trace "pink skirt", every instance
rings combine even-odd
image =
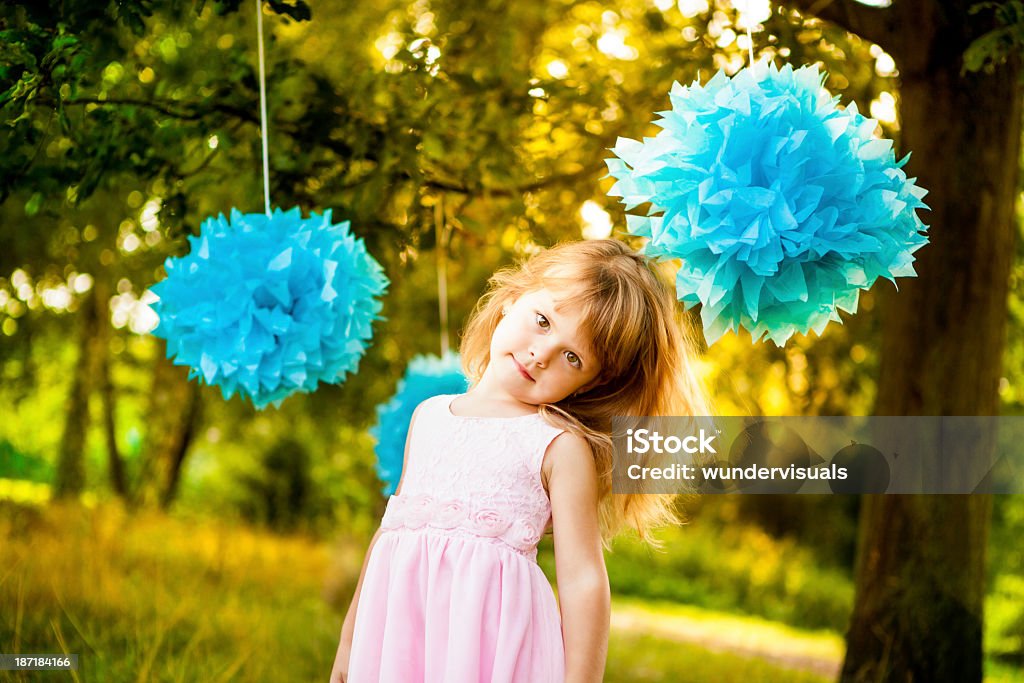
[[[564,679],[564,652],[558,608],[550,584],[534,560],[495,540],[466,535],[451,535],[442,531],[401,529],[384,532],[374,545],[360,592],[347,683],[562,683]]]

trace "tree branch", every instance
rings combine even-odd
[[[155,111],[163,115],[183,121],[200,121],[213,112],[224,114],[252,124],[260,123],[254,112],[222,103],[210,103],[201,107],[190,103],[126,98],[106,98],[79,97],[63,101],[65,105],[76,106],[88,105],[107,106],[134,106]],[[423,177],[423,185],[437,191],[474,196],[512,197],[558,185],[569,184],[601,172],[601,167],[593,167],[570,173],[547,176],[518,186],[504,187],[473,186],[427,176]],[[319,144],[343,159],[352,159],[353,149],[344,141],[324,136]],[[295,127],[275,123],[274,129],[291,137],[301,137]],[[40,99],[36,102],[45,107],[55,106],[52,101]],[[411,174],[406,174],[404,178],[412,180]]]
[[[471,187],[437,179],[425,178],[424,185],[432,189],[440,191],[471,196],[511,197],[541,190],[554,186],[574,183],[586,177],[600,173],[603,168],[595,166],[571,173],[546,176],[525,184],[508,187],[489,187],[484,185]]]
[[[901,47],[898,37],[903,29],[898,26],[897,13],[891,8],[872,7],[852,0],[782,0],[781,4],[789,8],[831,23],[847,31],[879,45],[888,53],[897,56]]]
[[[94,105],[101,106],[135,106],[145,109],[150,109],[169,117],[185,121],[197,121],[203,119],[212,111],[227,114],[248,121],[258,123],[259,121],[255,114],[240,108],[220,103],[212,103],[202,108],[188,103],[154,99],[149,100],[126,98],[108,98],[102,99],[91,97],[78,97],[63,100],[63,105],[68,106]],[[39,104],[48,107],[54,107],[56,103],[45,98],[39,98]],[[175,108],[181,106],[186,108]]]

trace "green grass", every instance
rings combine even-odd
[[[820,566],[812,552],[792,538],[776,539],[753,525],[735,524],[728,525],[692,524],[664,530],[659,535],[665,543],[665,552],[653,551],[635,539],[624,537],[616,541],[614,551],[608,555],[608,568],[612,584],[623,594],[700,606],[719,611],[740,612],[811,629],[843,629],[853,604],[853,587],[850,578],[838,569]]]
[[[0,652],[69,652],[81,654],[75,681],[289,681],[326,680],[342,618],[322,597],[332,560],[327,546],[306,539],[277,537],[261,532],[211,523],[199,524],[152,515],[135,518],[113,508],[97,512],[73,508],[38,511],[23,508],[0,515],[0,604]],[[1,681],[27,681],[40,674],[0,672]]]
[[[0,671],[0,682],[46,680],[118,682],[327,681],[343,614],[363,557],[361,541],[343,538],[332,544],[300,536],[283,536],[224,522],[152,514],[130,514],[117,507],[41,507],[0,504],[0,653],[79,653],[80,669],[71,675]],[[841,660],[842,641],[834,631],[803,631],[756,617],[745,617],[669,602],[616,596],[606,681],[626,683],[649,681],[749,681],[820,682],[834,679],[826,673]],[[985,680],[991,683],[1021,680],[1020,670],[994,664]]]

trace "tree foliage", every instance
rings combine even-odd
[[[708,78],[715,69],[736,72],[748,58],[733,3],[555,0],[548,2],[398,0],[364,3],[269,0],[263,4],[267,54],[271,198],[281,208],[330,209],[362,236],[393,282],[374,344],[356,377],[261,414],[202,389],[193,419],[181,419],[183,379],[159,361],[164,350],[147,336],[142,295],[205,217],[234,207],[253,212],[263,205],[254,4],[240,0],[41,0],[0,9],[0,397],[10,418],[0,428],[0,458],[28,477],[53,480],[59,452],[82,451],[87,489],[104,491],[113,463],[122,456],[130,486],[165,498],[183,466],[182,503],[220,510],[241,495],[247,512],[272,497],[265,468],[251,457],[290,434],[302,434],[314,509],[345,523],[365,524],[378,504],[366,429],[376,406],[390,395],[410,356],[439,349],[437,250],[446,250],[451,333],[457,332],[493,271],[521,254],[607,223],[623,225],[621,206],[605,196],[604,159],[617,138],[650,135],[672,82]],[[817,339],[796,339],[782,350],[730,335],[708,350],[703,364],[722,413],[867,414],[876,400],[882,329],[876,290],[861,298],[861,313]],[[903,137],[895,112],[901,77],[928,72],[907,41],[879,46],[888,15],[852,2],[805,2],[778,5],[753,35],[757,54],[798,64],[820,62],[829,74],[826,86],[863,111],[880,110],[886,137]],[[1021,4],[1016,1],[980,4],[966,21],[986,26],[965,53],[964,67],[987,73],[1020,50]],[[1010,343],[1000,392],[1006,405],[1021,410],[1022,345]],[[1020,295],[1011,291],[1011,325],[1019,332],[1024,316]],[[97,313],[110,324],[97,343],[85,322]],[[776,520],[802,513],[774,508],[747,512]],[[106,354],[107,363],[82,363],[84,353]],[[1014,289],[1024,277],[1018,263],[1011,275]]]

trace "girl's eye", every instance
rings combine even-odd
[[[544,315],[538,313],[536,319],[538,326],[545,330],[549,328],[550,324]]]
[[[579,368],[582,364],[581,360],[574,352],[568,351],[566,354],[566,358],[569,363],[573,366]]]

